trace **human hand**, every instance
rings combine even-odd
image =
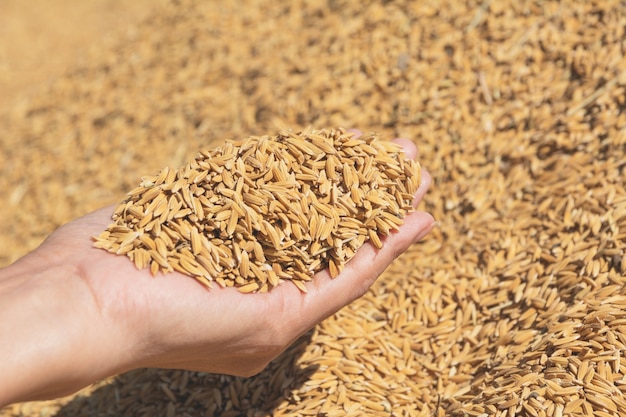
[[[318,273],[307,285],[307,294],[287,282],[266,293],[244,294],[233,288],[222,288],[216,285],[209,290],[188,276],[174,272],[154,277],[146,270],[139,270],[125,257],[115,256],[93,247],[90,237],[99,234],[111,221],[112,207],[107,207],[65,225],[52,234],[38,249],[8,268],[14,277],[4,280],[0,274],[0,293],[7,288],[15,299],[26,290],[31,290],[30,298],[42,302],[27,319],[39,320],[38,331],[47,337],[44,345],[31,350],[44,352],[35,361],[16,373],[15,378],[32,387],[26,394],[17,388],[13,396],[0,397],[0,403],[68,394],[104,377],[140,367],[176,368],[246,376],[256,374],[307,330],[365,293],[387,266],[413,243],[421,239],[432,229],[434,222],[430,214],[417,211],[408,214],[401,229],[384,238],[381,250],[365,243],[337,278],[331,279],[327,270]],[[415,205],[421,201],[430,183],[430,176],[424,170],[421,185],[416,194]],[[408,157],[415,157],[416,150],[411,141],[400,141]],[[38,265],[36,274],[29,273],[29,266]],[[39,358],[54,358],[54,364]],[[18,374],[34,367],[26,376]],[[3,357],[12,357],[10,349]],[[27,361],[29,355],[17,356]],[[41,326],[42,315],[46,326]]]

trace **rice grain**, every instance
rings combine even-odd
[[[306,291],[305,282],[321,269],[329,268],[331,277],[336,277],[362,244],[369,240],[379,250],[383,245],[380,235],[388,235],[402,225],[404,215],[412,209],[412,199],[420,180],[420,163],[405,159],[400,146],[381,141],[374,133],[357,138],[342,129],[326,130],[284,131],[273,137],[264,136],[229,142],[223,147],[199,153],[194,160],[177,170],[165,168],[156,176],[143,178],[140,186],[131,190],[115,211],[112,224],[94,240],[95,247],[129,256],[139,269],[149,265],[152,273],[177,271],[186,273],[204,283],[214,280],[223,286],[235,286],[245,293],[273,288],[286,278],[301,290]],[[347,198],[352,199],[350,204],[340,203]]]

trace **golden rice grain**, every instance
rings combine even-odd
[[[206,137],[240,137],[251,131],[274,131],[277,126],[346,125],[414,139],[434,181],[424,205],[440,222],[429,238],[400,257],[366,295],[323,322],[258,376],[244,379],[199,373],[147,370],[128,373],[78,396],[53,413],[47,404],[26,404],[1,411],[3,416],[147,415],[282,416],[312,415],[442,416],[620,416],[626,408],[626,364],[623,353],[626,338],[626,156],[624,50],[626,15],[621,1],[489,1],[393,2],[240,0],[216,2],[179,0],[120,38],[114,47],[100,49],[92,61],[63,76],[46,91],[14,106],[15,117],[3,125],[1,193],[3,260],[5,264],[33,248],[58,225],[112,201],[127,189],[137,196],[153,186],[164,191],[147,206],[135,206],[136,198],[116,213],[130,224],[108,232],[111,239],[121,241],[140,224],[145,236],[162,239],[168,251],[186,249],[217,285],[235,285],[238,279],[223,272],[242,269],[244,250],[261,292],[295,276],[286,265],[293,251],[300,260],[334,246],[339,257],[351,257],[369,236],[369,225],[392,229],[393,218],[378,216],[355,220],[364,199],[372,210],[389,206],[360,189],[372,179],[372,166],[356,154],[359,142],[347,140],[342,152],[351,159],[343,163],[329,138],[311,135],[312,147],[291,145],[300,171],[290,176],[292,165],[264,156],[279,150],[269,137],[237,154],[242,143],[206,143]],[[294,181],[317,186],[319,205],[339,205],[344,212],[330,241],[321,239],[335,220],[305,199],[295,200],[271,187],[256,191],[255,183]],[[225,210],[238,214],[234,236],[262,230],[269,213],[277,213],[275,244],[254,248],[227,235],[229,216],[216,222],[215,217]],[[183,165],[189,150],[217,145],[224,151],[219,157],[204,150],[196,168],[156,170],[163,165]],[[407,173],[403,161],[380,155],[383,173],[392,181]],[[214,230],[209,236],[199,229],[202,249],[193,248],[190,226],[201,222]],[[313,148],[333,157],[300,166]],[[356,362],[361,373],[343,371],[342,359]],[[151,169],[157,174],[144,177],[139,188],[129,180]],[[403,200],[406,191],[396,184],[391,202]],[[366,400],[384,406],[385,412],[362,406]],[[113,246],[114,251],[130,253],[136,245]],[[170,259],[172,270],[182,269],[180,259]],[[316,240],[305,250],[293,242]],[[149,257],[144,267],[163,269]],[[343,178],[345,189],[333,186],[334,178]],[[298,195],[312,192],[310,186],[295,190]],[[141,264],[141,251],[137,250],[132,261]],[[159,386],[167,385],[175,402]],[[236,173],[248,170],[242,183]],[[144,240],[146,252],[157,249]]]
[[[369,239],[376,248],[382,248],[381,235],[387,235],[401,226],[403,216],[412,209],[412,199],[420,180],[420,164],[406,159],[400,146],[380,141],[373,133],[357,138],[342,129],[328,130],[284,131],[274,137],[265,136],[230,142],[223,147],[199,153],[195,159],[178,170],[164,169],[155,177],[143,177],[140,187],[133,189],[115,211],[112,224],[95,239],[94,246],[132,258],[138,267],[150,266],[151,272],[176,270],[198,278],[203,282],[215,280],[221,285],[238,287],[243,292],[271,289],[286,277],[302,291],[306,291],[304,284],[316,272],[328,266],[331,277],[336,277],[362,244]],[[353,201],[348,205],[339,203],[349,196]],[[218,235],[221,242],[210,241]],[[263,265],[272,264],[271,272]],[[281,265],[279,272],[274,265]]]

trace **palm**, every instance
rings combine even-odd
[[[75,267],[89,288],[100,310],[110,313],[130,327],[159,339],[157,344],[166,344],[168,349],[175,349],[173,359],[158,357],[160,367],[192,368],[197,370],[233,372],[233,366],[242,368],[233,373],[248,373],[244,369],[261,367],[291,341],[282,339],[270,321],[263,318],[278,314],[286,307],[286,299],[293,303],[303,299],[297,288],[287,284],[267,294],[245,295],[233,288],[223,289],[216,285],[210,291],[186,275],[175,272],[153,277],[148,270],[138,270],[126,257],[113,255],[93,247],[90,237],[99,234],[110,222],[113,207],[107,207],[81,218],[62,227],[49,237],[43,246],[50,254]],[[243,345],[256,346],[255,364],[237,363],[252,352],[241,352],[241,358],[227,358],[238,354],[234,340]],[[224,352],[210,351],[210,345],[223,346],[228,344],[232,345]],[[251,340],[242,340],[242,335],[248,335],[250,339],[262,337],[273,344]],[[307,327],[301,325],[298,334],[306,331]],[[300,323],[293,322],[295,328]]]
[[[428,227],[432,221],[430,215],[420,212],[411,214],[401,232],[390,236],[384,248],[378,251],[369,245],[364,246],[337,279],[331,280],[326,271],[319,272],[308,288],[306,296],[293,285],[283,284],[266,294],[243,294],[233,288],[221,288],[216,285],[209,290],[186,275],[175,272],[154,277],[146,270],[138,270],[125,256],[116,256],[93,247],[91,237],[99,233],[109,224],[113,206],[92,213],[60,228],[47,239],[42,248],[47,254],[75,268],[88,287],[99,310],[119,321],[132,332],[142,334],[143,347],[146,357],[138,366],[171,367],[245,375],[259,371],[302,333],[349,302],[363,294],[399,251],[410,244],[414,234]],[[391,246],[389,240],[398,241]]]

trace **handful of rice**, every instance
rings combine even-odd
[[[142,181],[114,211],[112,224],[93,240],[95,246],[116,254],[128,256],[139,269],[150,268],[152,273],[178,271],[191,276],[210,288],[213,281],[224,287],[234,286],[243,292],[265,292],[285,281],[290,281],[300,289],[306,291],[304,283],[320,270],[328,267],[332,278],[336,277],[361,246],[368,240],[378,248],[383,246],[379,235],[386,235],[400,226],[406,213],[412,209],[413,196],[420,183],[420,164],[406,158],[400,145],[379,139],[373,132],[357,138],[342,129],[284,131],[275,136],[262,136],[227,142],[221,147],[201,152],[191,161],[177,170],[165,168],[156,176],[142,177]]]

